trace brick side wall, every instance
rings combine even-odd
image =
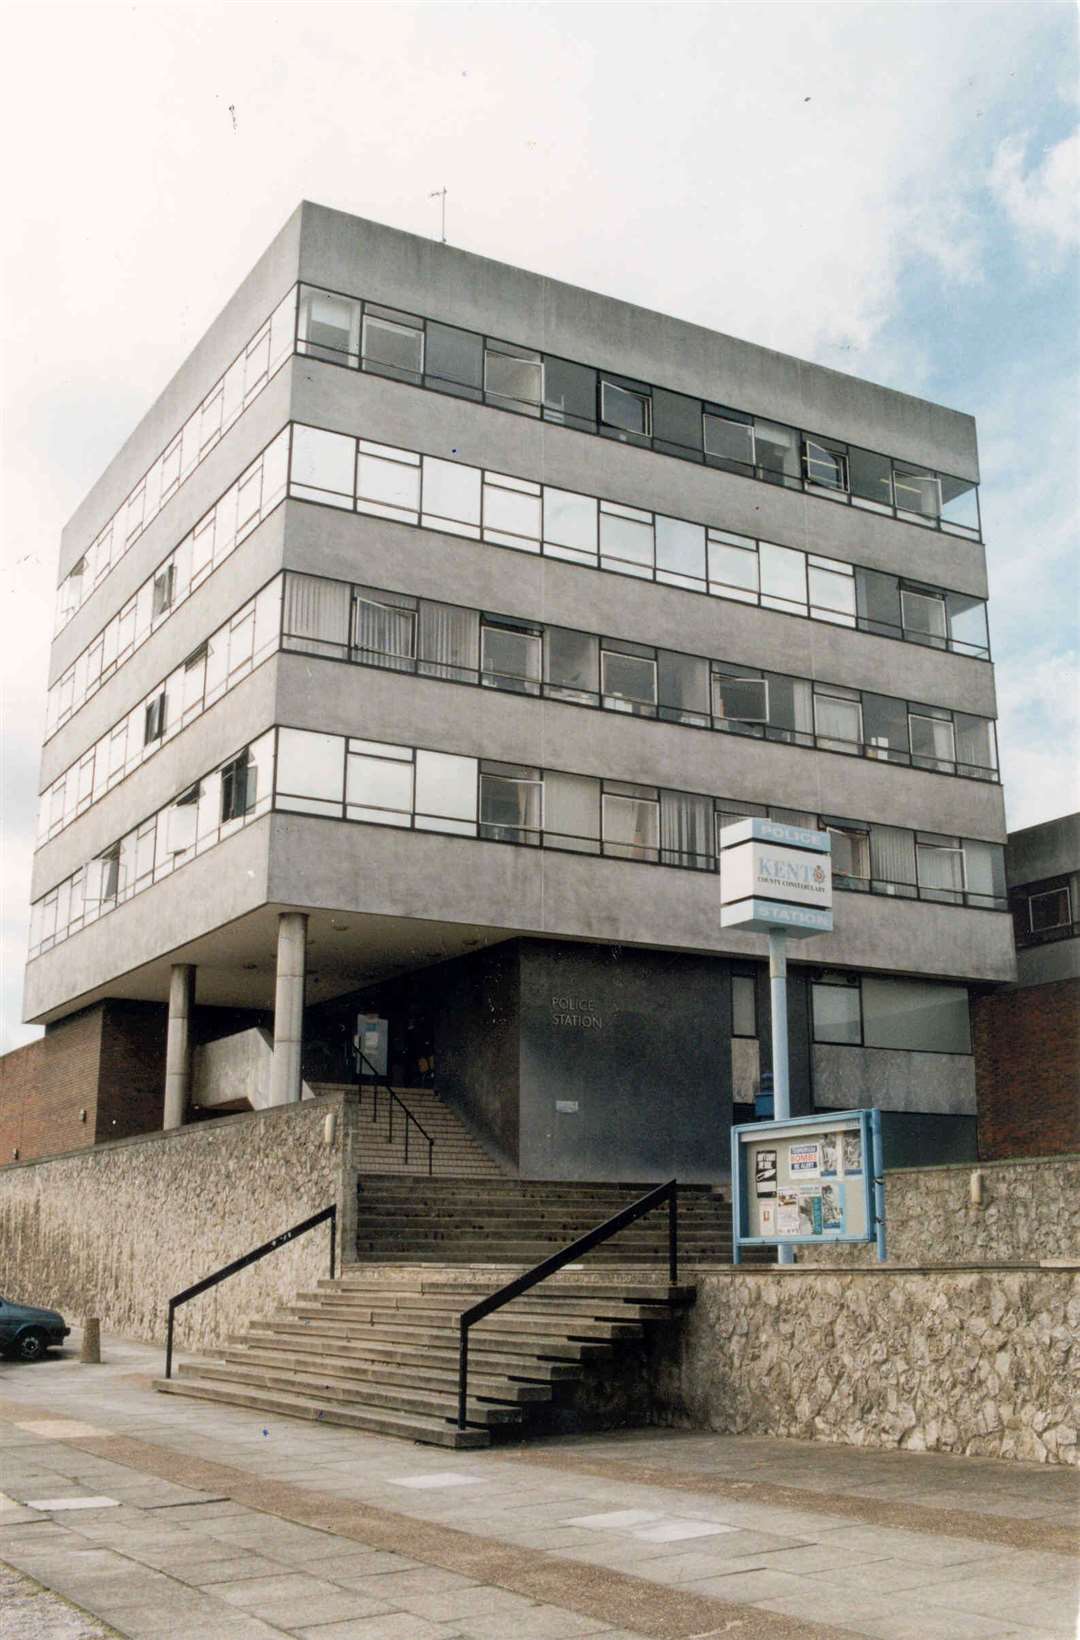
[[[0,1165],[16,1160],[16,1152],[25,1159],[23,1132],[24,1113],[28,1103],[36,1098],[42,1079],[46,1040],[42,1037],[0,1057]]]
[[[997,993],[976,999],[973,1013],[980,1158],[988,1160],[1080,1152],[1080,979],[1073,979]]]
[[[102,1042],[96,1133],[97,1142],[160,1130],[163,1121],[167,1007],[156,1003],[107,1002]]]
[[[70,1016],[47,1029],[44,1038],[0,1060],[0,1133],[5,1137],[0,1159],[10,1162],[17,1147],[21,1161],[82,1148],[94,1143],[105,1009],[103,1004]],[[87,1114],[84,1122],[79,1115],[83,1109]]]

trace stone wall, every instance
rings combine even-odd
[[[955,1264],[1000,1265],[1037,1263],[1047,1259],[1068,1259],[1080,1263],[1080,1155],[887,1171],[885,1176],[887,1249],[890,1264],[927,1266]],[[795,1251],[798,1264],[859,1265],[875,1262],[873,1246],[860,1245],[800,1247]],[[970,1182],[976,1164],[983,1177],[983,1206],[971,1205]]]
[[[657,1423],[737,1434],[764,1435],[1069,1464],[1077,1463],[1076,1365],[1080,1355],[1080,1275],[1070,1270],[811,1271],[795,1269],[714,1272],[698,1278],[698,1298],[675,1343],[655,1346],[652,1361]]]
[[[341,1203],[341,1244],[349,1248],[355,1240],[355,1095],[347,1092],[300,1104],[215,1120],[0,1170],[0,1243],[4,1256],[4,1297],[59,1308],[71,1323],[91,1314],[100,1317],[103,1331],[163,1344],[168,1297],[336,1200]],[[236,1330],[250,1316],[266,1312],[328,1273],[328,1228],[318,1228],[183,1307],[177,1321],[178,1349],[206,1348]],[[326,1144],[325,1119],[334,1113],[334,1141]]]

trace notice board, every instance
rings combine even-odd
[[[881,1172],[880,1113],[875,1110],[859,1110],[737,1125],[732,1130],[733,1259],[738,1262],[742,1245],[823,1245],[830,1242],[876,1242],[879,1260],[885,1259],[884,1193]]]

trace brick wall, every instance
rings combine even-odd
[[[1027,1156],[1045,1156],[1080,1151],[1080,979],[1072,979],[997,993],[976,999],[973,1015],[980,1158],[990,1160]]]
[[[0,1057],[0,1165],[27,1156],[23,1140],[23,1119],[27,1101],[35,1097],[41,1081],[46,1040],[42,1037]]]
[[[97,1108],[96,1137],[98,1142],[158,1130],[163,1122],[167,1008],[156,1003],[108,1002],[105,1008]]]

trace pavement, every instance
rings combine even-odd
[[[1077,1470],[938,1455],[651,1429],[454,1453],[324,1425],[159,1395],[150,1386],[162,1367],[160,1350],[106,1337],[101,1366],[79,1364],[77,1336],[37,1365],[0,1365],[0,1629],[6,1640],[274,1640],[577,1640],[837,1640],[857,1634],[883,1640],[1076,1640],[1080,1592],[1080,1474]]]

